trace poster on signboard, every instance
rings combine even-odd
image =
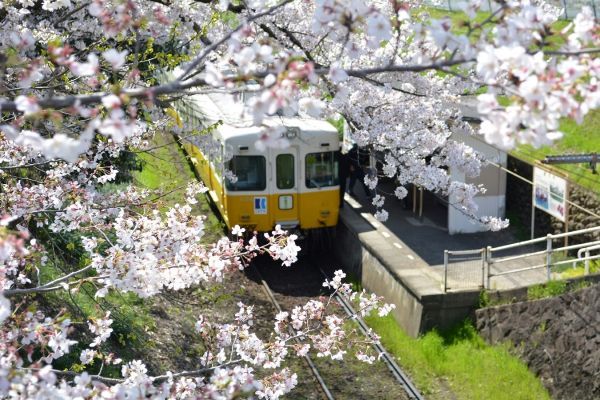
[[[564,222],[566,213],[567,181],[540,168],[534,167],[534,206],[543,210],[555,217]]]

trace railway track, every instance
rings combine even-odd
[[[422,400],[424,399],[412,382],[397,364],[394,359],[379,342],[373,342],[373,347],[384,361],[386,365],[394,377],[402,386],[411,400]],[[344,296],[336,292],[335,298],[342,307],[348,316],[352,318],[357,324],[361,332],[367,337],[369,337],[368,333],[369,329],[367,324],[361,316],[357,314],[349,300]],[[324,278],[331,279],[320,267],[319,269]]]
[[[309,368],[312,374],[318,382],[323,393],[324,398],[331,400],[335,400],[330,390],[326,384],[310,356],[308,354],[303,357]],[[283,310],[274,295],[266,281],[262,277],[262,276],[258,270],[258,268],[254,268],[259,276],[260,281],[267,296],[271,302],[278,312],[282,312]],[[290,326],[290,332],[293,336],[294,332]]]
[[[414,385],[381,344],[377,343],[373,343],[375,351],[380,355],[397,384],[401,386],[404,395],[400,397],[384,397],[387,398],[407,398],[413,400],[422,400],[423,398]],[[335,390],[327,384],[327,380],[323,376],[327,374],[321,372],[312,358],[308,354],[304,358],[310,372],[318,384],[319,396],[324,399],[331,400],[342,398],[348,398],[347,395],[338,397],[334,396]],[[356,314],[352,305],[349,301],[339,294],[334,297],[340,306],[349,316],[353,315],[361,333],[367,337],[368,326],[364,320]],[[266,295],[276,310],[280,313],[283,309],[257,265],[254,265],[253,271],[255,272],[257,281],[261,284]],[[331,278],[320,268],[316,268],[312,267],[316,274],[312,273],[308,273],[312,279],[319,278],[319,282],[322,282],[323,278]]]

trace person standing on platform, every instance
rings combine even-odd
[[[351,173],[350,177],[349,188],[348,190],[351,196],[355,197],[354,191],[354,187],[357,180],[360,180],[366,196],[369,198],[372,197],[371,191],[368,187],[364,181],[365,173],[360,161],[360,154],[359,149],[357,144],[354,144],[351,150],[349,151],[348,156],[350,164],[350,169]]]
[[[343,153],[340,148],[338,161],[339,163],[339,171],[338,169],[340,190],[339,194],[340,198],[340,208],[343,208],[344,204],[344,195],[346,191],[347,180],[351,173],[350,168],[350,161],[348,153]]]

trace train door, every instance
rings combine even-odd
[[[274,159],[272,175],[276,178],[272,188],[271,201],[274,220],[274,225],[280,224],[283,229],[291,229],[299,227],[300,223],[299,218],[299,190],[300,186],[299,175],[299,164],[298,151],[296,147],[292,146],[283,149],[272,149],[272,161]]]

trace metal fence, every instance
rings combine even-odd
[[[485,284],[485,256],[486,248],[480,249],[455,251],[445,250],[444,255],[444,292],[450,291],[467,290],[475,288],[483,288]]]
[[[600,0],[550,0],[546,3],[561,10],[561,19],[573,19],[580,10],[585,6],[589,6],[593,11],[595,18],[598,18],[600,14]],[[426,4],[432,7],[452,11],[457,11],[461,10],[461,3],[464,4],[465,0],[426,0]],[[481,11],[490,12],[497,9],[500,5],[490,0],[482,0]]]
[[[557,278],[569,268],[583,266],[585,275],[590,274],[590,260],[600,260],[600,240],[590,241],[581,240],[582,235],[600,233],[600,226],[597,227],[543,237],[502,246],[470,250],[453,251],[445,250],[444,255],[444,274],[443,283],[445,291],[469,290],[485,288],[490,289],[500,289],[523,286],[545,282]],[[579,243],[570,245],[568,241]]]

